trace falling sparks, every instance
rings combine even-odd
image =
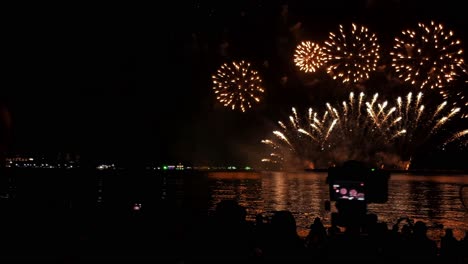
[[[339,34],[329,33],[329,40],[325,42],[324,51],[324,63],[329,74],[335,79],[339,79],[344,83],[350,83],[352,84],[359,83],[369,78],[369,73],[376,70],[378,59],[379,61],[379,51],[380,47],[378,44],[376,35],[369,32],[368,28],[352,24],[350,33],[341,24],[339,27]]]
[[[294,58],[294,62],[297,67],[302,71],[311,73],[317,71],[318,68],[320,68],[323,62],[323,55],[321,47],[317,44],[309,41],[304,41],[298,45],[295,51]]]
[[[276,138],[261,141],[274,149],[277,155],[268,159],[278,163],[299,160],[305,163],[310,162],[321,165],[340,162],[350,159],[366,160],[378,162],[374,159],[390,154],[399,157],[400,162],[409,160],[417,149],[431,137],[441,131],[443,127],[453,119],[459,116],[460,108],[448,108],[446,101],[430,107],[423,104],[424,95],[420,92],[415,96],[411,92],[405,96],[390,100],[382,100],[377,93],[369,98],[362,92],[357,99],[351,92],[348,101],[343,101],[337,105],[326,103],[324,107],[324,113],[320,113],[309,108],[304,116],[299,114],[295,107],[291,109],[293,113],[289,118],[289,122],[279,122],[281,129],[273,132]],[[451,142],[465,135],[467,131],[463,131],[452,137]]]
[[[465,145],[465,147],[468,143],[468,136],[467,138],[468,133],[468,129],[466,129],[456,133],[443,144],[448,144],[452,142],[456,141],[460,142],[461,145]]]
[[[259,103],[264,92],[261,79],[257,71],[253,70],[250,63],[243,61],[238,62],[224,63],[218,70],[216,74],[212,76],[213,88],[215,94],[218,101],[222,103],[225,107],[229,107],[233,110],[239,109],[243,112],[252,107],[254,104]]]
[[[440,94],[441,94],[444,100],[451,100],[452,102],[452,106],[455,107],[459,107],[461,112],[461,117],[464,118],[468,118],[468,80],[463,84],[451,86],[449,88],[440,90]]]
[[[395,38],[395,44],[391,53],[392,59],[392,66],[400,79],[410,83],[420,88],[442,88],[455,79],[463,63],[463,52],[460,41],[455,39],[452,31],[446,31],[442,24],[438,24],[432,21],[429,26],[419,23],[416,30],[404,30],[399,37]]]

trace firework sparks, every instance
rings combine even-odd
[[[468,80],[463,84],[451,86],[449,89],[441,89],[440,92],[444,100],[449,100],[453,102],[452,106],[455,107],[459,107],[461,112],[461,117],[464,118],[468,118]]]
[[[300,70],[306,72],[310,72],[310,73],[314,72],[319,68],[320,68],[323,62],[323,55],[321,47],[317,44],[309,41],[304,41],[298,45],[295,51],[294,58],[294,62],[296,66],[300,68]]]
[[[276,139],[270,140],[262,140],[262,142],[277,151],[275,156],[272,156],[264,160],[274,161],[274,163],[288,161],[295,156],[303,158],[308,157],[309,159],[314,158],[308,155],[313,153],[310,151],[318,151],[327,147],[327,138],[333,130],[334,124],[332,120],[327,113],[323,115],[322,119],[317,118],[318,113],[309,108],[305,119],[299,116],[295,108],[292,108],[293,115],[289,117],[289,122],[285,122],[277,121],[282,131],[274,131],[273,133],[276,137]]]
[[[304,116],[299,115],[295,108],[292,108],[293,115],[289,116],[289,122],[278,122],[282,130],[273,132],[277,139],[261,141],[272,147],[277,155],[268,159],[280,163],[295,160],[312,163],[323,166],[327,164],[340,162],[350,159],[355,159],[375,162],[383,156],[390,155],[399,157],[399,163],[410,160],[415,151],[431,137],[439,132],[446,124],[459,115],[459,108],[449,108],[446,101],[431,107],[423,105],[423,94],[419,93],[415,96],[411,93],[393,100],[380,100],[378,93],[368,98],[363,92],[357,98],[351,92],[348,101],[342,101],[341,106],[325,103],[323,115],[310,108]],[[465,136],[466,130],[455,135],[451,141]],[[322,116],[321,120],[316,116]]]
[[[379,50],[380,48],[377,42],[377,38],[375,34],[369,32],[368,28],[354,24],[352,24],[350,33],[341,24],[339,27],[339,34],[331,33],[329,35],[329,41],[325,41],[324,52],[324,63],[327,68],[327,72],[335,79],[341,79],[343,83],[350,83],[352,84],[361,82],[369,78],[369,73],[375,71],[379,57]]]
[[[253,70],[250,63],[243,61],[238,62],[224,63],[218,70],[216,74],[212,76],[213,85],[213,89],[216,96],[217,100],[227,107],[229,107],[233,110],[239,109],[243,112],[252,107],[253,103],[259,103],[264,92],[261,79],[257,71]]]
[[[462,51],[460,41],[455,39],[453,31],[445,31],[442,24],[438,24],[432,21],[429,26],[419,23],[417,30],[406,30],[402,32],[401,36],[395,38],[395,44],[391,53],[392,59],[392,66],[398,75],[400,79],[422,88],[439,88],[443,87],[453,80],[457,75],[463,63]]]
[[[456,141],[460,142],[460,145],[464,145],[464,146],[468,145],[468,136],[467,138],[468,133],[468,129],[466,129],[456,133],[444,143],[444,145]]]

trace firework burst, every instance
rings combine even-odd
[[[297,67],[299,67],[301,71],[308,72],[312,73],[316,71],[317,69],[321,67],[323,60],[323,55],[321,47],[317,44],[309,41],[304,41],[298,45],[295,51],[294,58],[294,62]]]
[[[332,131],[337,121],[332,120],[328,113],[321,115],[310,108],[307,115],[300,118],[295,108],[292,108],[292,114],[286,122],[278,121],[279,129],[272,132],[275,138],[262,140],[263,143],[271,147],[272,151],[269,157],[261,161],[285,164],[289,164],[308,161],[312,161],[315,163],[315,156],[319,153],[323,152],[328,146],[327,142]]]
[[[400,167],[403,161],[409,161],[416,150],[430,138],[439,133],[446,124],[459,114],[459,108],[450,108],[446,101],[434,107],[427,107],[422,103],[423,93],[415,95],[409,93],[404,97],[398,97],[393,103],[385,100],[380,100],[377,93],[370,97],[361,92],[358,96],[350,92],[349,99],[338,105],[333,105],[326,103],[323,113],[315,112],[311,107],[306,115],[298,115],[296,109],[292,109],[292,114],[287,122],[278,121],[280,128],[273,132],[275,138],[261,141],[274,149],[269,158],[264,160],[279,163],[289,163],[295,166],[309,162],[322,167],[352,159],[366,161],[381,165],[391,165]],[[393,160],[389,161],[390,156]]]
[[[339,34],[329,33],[329,40],[325,42],[324,51],[324,63],[327,68],[327,72],[335,79],[340,79],[344,83],[350,83],[352,84],[361,82],[369,78],[369,73],[375,71],[379,57],[379,50],[380,48],[377,42],[377,38],[375,34],[369,32],[368,28],[354,24],[352,24],[350,31],[345,29],[341,24],[339,27]]]
[[[212,76],[213,88],[215,94],[218,101],[222,103],[225,107],[229,107],[233,110],[239,109],[243,112],[252,107],[253,104],[259,103],[264,92],[261,79],[257,71],[253,70],[250,63],[243,61],[237,62],[225,63],[219,68],[216,74]]]
[[[398,75],[400,79],[422,88],[440,88],[445,86],[455,78],[463,62],[461,44],[459,40],[455,39],[453,32],[445,30],[442,24],[438,24],[432,21],[429,26],[419,22],[417,30],[404,30],[399,37],[395,38],[395,44],[391,53],[392,59],[392,66]]]

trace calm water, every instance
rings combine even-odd
[[[235,199],[247,209],[249,219],[253,220],[256,214],[262,213],[266,214],[275,210],[290,210],[296,218],[299,233],[303,235],[307,234],[308,227],[317,216],[322,218],[325,224],[330,225],[330,213],[325,210],[324,201],[329,199],[328,186],[325,182],[327,173],[318,173],[254,172],[250,173],[236,172],[213,172],[208,174],[208,183],[211,194],[210,203],[210,211],[214,210],[216,203],[224,199]],[[415,221],[420,220],[432,227],[429,231],[430,237],[438,241],[443,233],[440,224],[445,228],[453,228],[455,236],[459,239],[464,236],[464,231],[468,229],[468,209],[464,208],[461,198],[468,202],[468,187],[464,187],[460,198],[460,190],[462,186],[468,184],[468,175],[446,176],[442,175],[431,176],[392,174],[389,183],[389,193],[388,202],[384,204],[369,204],[368,212],[377,214],[380,221],[386,221],[390,229],[401,216],[407,216]],[[336,211],[334,207],[332,202],[332,211]]]

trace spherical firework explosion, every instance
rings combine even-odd
[[[227,107],[231,107],[232,110],[240,109],[243,112],[252,107],[253,103],[259,103],[260,99],[264,92],[261,79],[257,71],[253,70],[249,62],[241,61],[240,62],[224,63],[218,70],[216,74],[212,76],[214,93],[216,94],[217,100]]]
[[[395,39],[395,44],[392,52],[390,53],[392,57],[392,65],[400,79],[422,88],[439,88],[443,87],[448,83],[454,80],[460,67],[463,63],[461,44],[459,40],[456,40],[452,31],[445,31],[442,24],[437,24],[432,21],[429,26],[419,23],[417,30],[409,30],[403,31],[401,36]]]
[[[295,51],[294,58],[294,62],[297,67],[299,67],[301,71],[308,72],[315,72],[322,65],[323,59],[323,55],[321,47],[317,44],[309,41],[304,41],[298,45]]]
[[[343,101],[341,105],[333,106],[327,102],[325,110],[322,115],[310,109],[305,117],[299,117],[294,107],[293,115],[289,116],[289,122],[278,122],[281,128],[273,132],[276,138],[263,140],[262,142],[272,147],[273,151],[268,158],[261,161],[286,164],[294,166],[311,163],[319,167],[324,167],[352,159],[371,162],[379,166],[392,166],[406,169],[412,156],[418,148],[436,134],[452,119],[459,114],[459,108],[449,109],[446,101],[431,109],[422,105],[422,92],[414,97],[411,92],[403,98],[399,97],[395,100],[395,105],[391,106],[388,101],[379,100],[379,94],[374,94],[369,101],[364,93],[360,93],[358,97],[350,92],[349,101]]]
[[[335,79],[341,79],[343,83],[359,83],[369,78],[369,73],[375,71],[379,57],[379,50],[380,48],[377,42],[377,38],[375,34],[369,32],[367,28],[363,26],[358,26],[352,23],[351,32],[346,31],[342,25],[339,26],[339,34],[329,33],[329,41],[325,41],[324,54],[324,63],[327,68],[327,72]]]

